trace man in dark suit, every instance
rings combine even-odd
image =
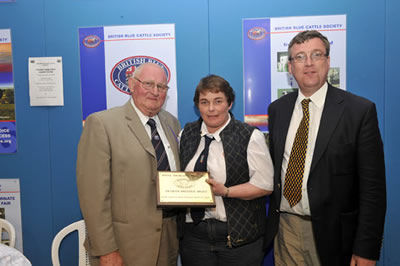
[[[161,109],[165,101],[168,89],[166,73],[157,64],[147,63],[138,67],[128,83],[133,97],[124,105],[90,115],[86,120],[78,148],[77,171],[77,182],[81,209],[86,224],[88,235],[85,246],[91,256],[91,265],[143,265],[176,266],[178,250],[176,215],[172,210],[162,210],[157,208],[156,195],[156,178],[159,161],[158,154],[152,143],[152,138],[162,142],[169,167],[173,172],[180,168],[178,152],[177,135],[181,129],[177,119],[169,113]],[[159,134],[154,134],[148,122],[151,117]]]
[[[375,104],[370,101],[334,87],[327,83],[327,75],[330,67],[329,42],[326,37],[316,31],[306,31],[298,34],[289,44],[289,71],[295,78],[299,87],[299,91],[284,96],[272,103],[268,108],[269,119],[270,149],[275,168],[274,191],[270,200],[269,217],[267,230],[266,243],[270,244],[274,239],[274,252],[276,265],[374,265],[379,258],[382,242],[386,205],[385,171],[383,147],[379,130]]]

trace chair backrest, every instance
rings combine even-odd
[[[83,244],[86,236],[86,228],[84,220],[80,220],[69,225],[60,230],[53,240],[52,245],[51,253],[53,266],[60,266],[59,255],[59,248],[62,241],[64,237],[74,231],[78,231],[79,253],[79,266],[83,266],[90,265],[89,256],[85,249]]]
[[[3,219],[0,218],[0,231],[2,243],[3,243],[2,235],[3,230],[5,230],[8,234],[8,242],[4,242],[4,244],[8,244],[9,246],[14,248],[15,246],[16,238],[16,234],[14,226],[9,222],[7,220]]]

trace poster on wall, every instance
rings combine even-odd
[[[10,29],[0,29],[0,154],[9,153],[14,153],[17,151],[16,132],[15,104],[14,99],[14,86],[13,75],[12,52],[11,32]]]
[[[327,16],[314,16],[292,17],[249,19],[243,19],[243,55],[244,95],[244,106],[245,122],[258,127],[264,132],[268,132],[268,119],[267,108],[271,102],[284,95],[298,89],[297,83],[288,71],[288,46],[292,38],[301,31],[310,30],[317,30],[327,37],[330,42],[330,69],[328,75],[328,82],[337,87],[342,89],[346,89],[346,15],[329,15]]]
[[[177,102],[176,60],[175,39],[175,24],[155,24],[153,25],[134,25],[79,28],[79,35],[80,59],[83,121],[85,121],[87,116],[94,112],[100,111],[125,104],[130,99],[130,91],[127,83],[128,79],[133,73],[137,67],[144,63],[150,62],[157,64],[162,67],[166,74],[169,88],[164,108],[175,116],[178,116]]]
[[[11,223],[14,227],[16,232],[16,241],[15,248],[22,252],[23,252],[22,232],[21,219],[20,187],[19,179],[0,179],[0,218],[4,219]],[[5,232],[3,232],[2,241],[3,244],[8,244],[9,238],[8,234]]]

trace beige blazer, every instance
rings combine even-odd
[[[155,180],[157,171],[156,166],[156,157],[154,149],[146,131],[131,103],[129,101],[123,106],[92,114],[87,118],[78,147],[77,170],[77,183],[81,210],[88,230],[88,238],[85,243],[86,248],[92,256],[100,256],[119,249],[125,265],[156,265],[160,243],[162,219],[162,210],[156,207],[156,191]],[[172,148],[176,163],[176,168],[180,170],[177,137],[180,130],[180,125],[177,119],[169,113],[162,110],[158,115],[165,133]]]

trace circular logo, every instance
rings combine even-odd
[[[195,185],[193,181],[182,178],[175,180],[174,183],[175,186],[180,188],[185,189],[194,187],[194,185]]]
[[[167,78],[168,83],[170,79],[170,71],[168,67],[165,63],[158,59],[153,57],[145,56],[133,56],[124,59],[119,62],[115,65],[111,71],[110,76],[111,81],[114,87],[123,93],[130,94],[130,90],[128,84],[128,80],[133,74],[137,67],[145,63],[153,63],[158,65],[165,71]]]
[[[100,44],[101,40],[97,35],[90,35],[86,37],[85,37],[83,41],[83,45],[88,48],[94,48],[98,46]]]
[[[247,34],[249,39],[255,40],[259,40],[263,39],[266,35],[266,30],[264,28],[260,27],[255,27],[251,29],[250,29]]]

